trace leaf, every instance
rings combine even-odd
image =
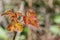
[[[15,31],[15,29],[14,25],[8,25],[7,28],[8,31],[13,32]]]
[[[16,23],[14,24],[16,29],[21,32],[23,31],[23,28],[21,23]]]
[[[2,28],[1,27],[0,25],[0,38],[2,38],[7,39],[8,37],[6,33],[7,31]]]
[[[7,26],[7,30],[11,32],[18,31],[22,32],[23,30],[22,24],[20,23],[15,23]]]
[[[9,19],[10,23],[7,27],[7,30],[12,32],[17,31],[23,32],[21,31],[23,30],[22,23],[18,22],[18,17],[20,16],[24,16],[19,12],[15,12],[11,10],[7,10],[3,15],[9,15]]]
[[[35,29],[39,29],[39,25],[37,17],[34,11],[32,10],[27,10],[26,14],[27,15],[23,17],[24,23],[29,27]]]
[[[58,34],[59,35],[60,34],[60,30],[59,26],[54,25],[49,28],[50,32],[57,35]]]
[[[29,20],[27,16],[24,16],[23,19],[25,24],[28,25],[29,24]]]
[[[60,15],[56,15],[54,18],[54,22],[60,24]]]

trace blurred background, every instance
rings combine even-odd
[[[41,35],[38,36],[38,34],[35,34],[34,32],[31,31],[29,31],[28,27],[25,26],[24,24],[25,27],[24,28],[23,32],[20,34],[19,40],[60,40],[60,0],[0,0],[0,40],[9,40],[9,38],[10,38],[10,40],[12,40],[12,38],[10,38],[11,37],[11,35],[14,35],[14,34],[10,33],[6,30],[6,27],[8,25],[8,21],[9,21],[7,17],[3,17],[3,16],[1,16],[1,14],[3,14],[6,10],[8,10],[8,9],[14,9],[14,11],[20,11],[21,13],[25,13],[25,10],[28,9],[29,7],[34,10],[36,13],[37,14],[37,18],[38,18],[40,25],[40,26],[44,32]],[[8,37],[9,35],[10,37]],[[30,33],[30,34],[29,33]],[[29,35],[28,35],[29,34]]]

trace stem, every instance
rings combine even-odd
[[[32,36],[31,38],[32,34],[31,36],[31,30],[28,26],[28,40],[32,40]]]
[[[36,40],[41,40],[40,37],[40,36],[37,32],[36,36]]]
[[[50,25],[50,14],[46,14],[45,17],[45,32],[46,32],[45,36],[45,40],[48,40],[48,33],[49,35],[48,29]]]
[[[32,0],[28,0],[28,5],[30,9],[32,6]]]
[[[14,32],[7,32],[8,38],[9,40],[13,40],[14,34]]]
[[[16,35],[15,40],[19,40],[20,34],[22,32],[17,31]]]
[[[32,40],[32,32],[30,28],[28,26],[28,40]],[[32,0],[28,0],[28,6],[31,10],[32,4]]]
[[[15,40],[16,35],[16,31],[15,34],[13,38],[13,40]]]

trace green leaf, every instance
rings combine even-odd
[[[60,30],[59,26],[54,25],[50,27],[49,30],[51,33],[60,35]]]
[[[8,39],[6,38],[8,38],[6,32],[8,31],[4,30],[3,31],[3,27],[2,29],[0,25],[0,38]]]
[[[54,18],[54,22],[60,24],[60,15],[56,15]]]

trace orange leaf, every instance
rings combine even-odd
[[[21,32],[23,31],[23,28],[21,23],[16,23],[14,24],[16,29],[17,30]]]
[[[8,25],[7,28],[8,31],[13,32],[14,32],[14,28],[15,29],[14,25]]]
[[[27,16],[24,16],[23,19],[25,24],[28,25],[29,24],[29,20]]]
[[[21,33],[23,29],[22,24],[18,22],[18,17],[23,15],[19,12],[12,12],[11,10],[7,10],[4,14],[1,15],[9,15],[9,19],[11,24],[7,26],[7,30],[12,31],[10,32],[16,31],[20,31]]]
[[[32,10],[27,10],[26,15],[23,20],[24,20],[25,24],[27,24],[27,26],[31,25],[33,29],[34,28],[38,28],[39,30],[39,25],[37,17],[34,11]]]

